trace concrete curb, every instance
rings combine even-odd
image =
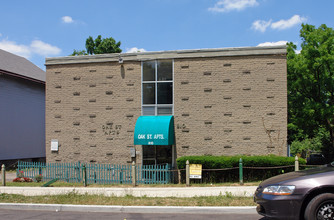
[[[9,203],[0,203],[0,209],[20,210],[51,211],[57,211],[87,212],[97,212],[120,213],[181,213],[204,214],[234,213],[243,214],[256,214],[256,208],[252,206],[225,207],[193,207],[159,206],[104,206],[82,205],[53,204],[27,204],[17,203],[13,204]]]
[[[246,197],[252,197],[257,187],[255,186],[245,186],[235,187],[232,186],[228,187],[146,187],[118,188],[114,187],[106,188],[101,188],[77,187],[79,188],[71,187],[0,187],[0,193],[12,194],[16,194],[28,196],[32,196],[55,195],[73,193],[82,194],[97,195],[112,196],[116,196],[120,197],[128,195],[139,197],[145,196],[150,197],[183,197],[206,196],[213,196],[226,195]]]

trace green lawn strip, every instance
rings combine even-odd
[[[62,195],[38,196],[26,196],[11,194],[0,194],[0,199],[1,203],[28,203],[51,204],[63,204],[86,205],[109,205],[132,206],[254,206],[255,204],[252,197],[234,197],[229,195],[213,196],[203,196],[186,198],[168,197],[138,197],[130,196],[120,197],[112,196],[90,195],[82,195],[72,192],[74,193],[70,193]]]

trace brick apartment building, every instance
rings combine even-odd
[[[176,158],[186,155],[234,155],[238,154],[255,155],[264,155],[269,154],[286,155],[287,123],[287,81],[286,46],[276,46],[274,47],[255,47],[187,50],[96,55],[92,56],[75,56],[51,58],[46,58],[46,152],[47,162],[72,162],[76,161],[96,163],[110,163],[125,164],[134,161],[139,164],[155,164],[170,163],[174,165]]]

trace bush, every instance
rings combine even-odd
[[[36,182],[41,182],[43,178],[42,174],[37,174],[37,176],[36,174],[34,178]]]
[[[305,138],[300,140],[296,140],[292,141],[291,146],[291,155],[295,156],[296,155],[303,158],[307,158],[311,153],[320,153],[320,152],[327,156],[327,159],[331,159],[331,155],[333,155],[333,150],[331,146],[330,148],[330,136],[329,132],[325,129],[320,127],[317,132],[313,138]]]
[[[181,157],[177,159],[177,163],[178,169],[185,169],[186,162],[188,159],[190,163],[195,164],[202,164],[202,169],[214,169],[231,168],[239,166],[239,159],[242,158],[244,168],[245,167],[268,167],[283,166],[294,165],[295,158],[291,157],[287,157],[271,155],[263,156],[252,156],[238,155],[236,156],[187,156]],[[300,157],[298,162],[302,165],[306,165],[306,161]]]
[[[19,177],[14,179],[13,178],[13,182],[32,182],[34,181],[30,178],[24,177]]]
[[[20,170],[20,171],[17,172],[17,177],[20,178],[24,177],[24,172]]]
[[[265,179],[282,173],[294,171],[295,158],[291,157],[285,157],[272,155],[262,156],[252,156],[239,155],[235,156],[187,156],[181,157],[177,159],[177,163],[178,169],[185,169],[186,163],[188,159],[190,164],[202,164],[202,182],[234,182],[238,181],[239,177],[239,159],[242,158],[243,163],[243,167],[244,181],[257,181]],[[299,158],[300,165],[305,165],[306,163],[305,159]],[[185,171],[181,171],[181,175],[185,175]]]
[[[24,177],[24,171],[20,170],[17,172],[17,178],[13,179],[13,182],[32,182],[34,181],[30,178],[26,177]]]

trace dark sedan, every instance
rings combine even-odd
[[[284,174],[270,178],[262,182],[257,189],[254,196],[254,199],[257,204],[257,212],[260,214],[269,218],[284,219],[305,219],[309,220],[324,219],[334,219],[334,168],[332,164],[317,168]]]

